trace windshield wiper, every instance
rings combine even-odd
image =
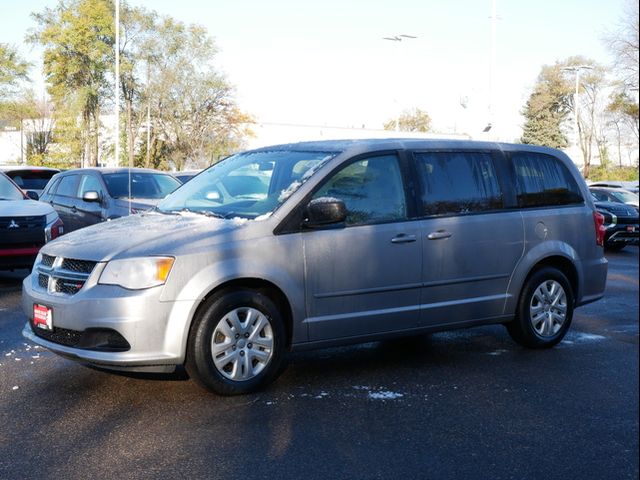
[[[221,214],[209,211],[197,210],[192,210],[186,207],[176,212],[177,213],[192,213],[209,217],[220,218],[225,218],[225,216],[221,215]]]

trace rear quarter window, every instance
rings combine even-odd
[[[510,155],[515,173],[517,201],[519,207],[527,208],[566,205],[583,203],[583,198],[577,183],[565,165],[558,159],[550,155],[531,152],[517,152]]]

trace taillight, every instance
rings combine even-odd
[[[46,227],[45,231],[45,235],[46,243],[60,236],[64,233],[64,229],[62,220],[58,217],[52,224]]]
[[[596,235],[596,242],[598,246],[604,246],[604,242],[606,230],[604,226],[605,217],[600,213],[594,210],[593,214],[595,231]]]

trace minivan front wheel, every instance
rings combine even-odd
[[[560,342],[569,328],[572,320],[574,304],[574,300],[572,288],[565,275],[558,269],[551,267],[544,267],[534,272],[527,280],[520,295],[516,318],[506,325],[510,335],[517,343],[530,348],[549,348]]]
[[[209,299],[202,309],[192,329],[189,340],[186,367],[190,376],[205,388],[222,395],[234,395],[252,392],[273,381],[280,372],[284,354],[285,330],[281,315],[272,301],[262,293],[249,290],[234,290],[220,293]]]

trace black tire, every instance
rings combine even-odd
[[[284,322],[280,313],[272,301],[265,295],[255,291],[242,289],[221,292],[208,299],[201,309],[190,332],[187,350],[186,368],[191,378],[204,388],[221,395],[227,396],[244,394],[256,391],[273,381],[284,369],[286,337]],[[258,373],[247,379],[234,380],[227,377],[231,372],[225,370],[221,372],[214,362],[212,343],[216,329],[221,321],[232,312],[240,312],[239,317],[245,309],[256,310],[268,320],[272,337],[272,352],[270,358]],[[251,343],[246,343],[239,349],[250,353]],[[246,352],[246,362],[252,362],[250,355]],[[236,353],[236,347],[234,343],[232,355]],[[248,316],[244,322],[249,323]]]
[[[612,252],[618,252],[625,248],[626,244],[622,243],[611,243],[613,244],[609,244],[605,245],[605,249]]]
[[[533,272],[526,281],[521,292],[517,308],[516,319],[506,324],[508,332],[514,341],[526,347],[539,349],[553,347],[562,340],[569,328],[572,320],[574,307],[574,294],[571,286],[565,275],[558,269],[551,267],[544,267]],[[544,304],[539,304],[538,297],[534,298],[537,290],[545,285],[552,285],[554,282],[562,287],[566,299],[564,303],[566,310],[564,320],[557,330],[543,334],[535,328],[531,316],[531,309],[536,308],[547,309],[546,299]],[[549,304],[548,308],[555,308]],[[557,325],[553,324],[552,330]]]

